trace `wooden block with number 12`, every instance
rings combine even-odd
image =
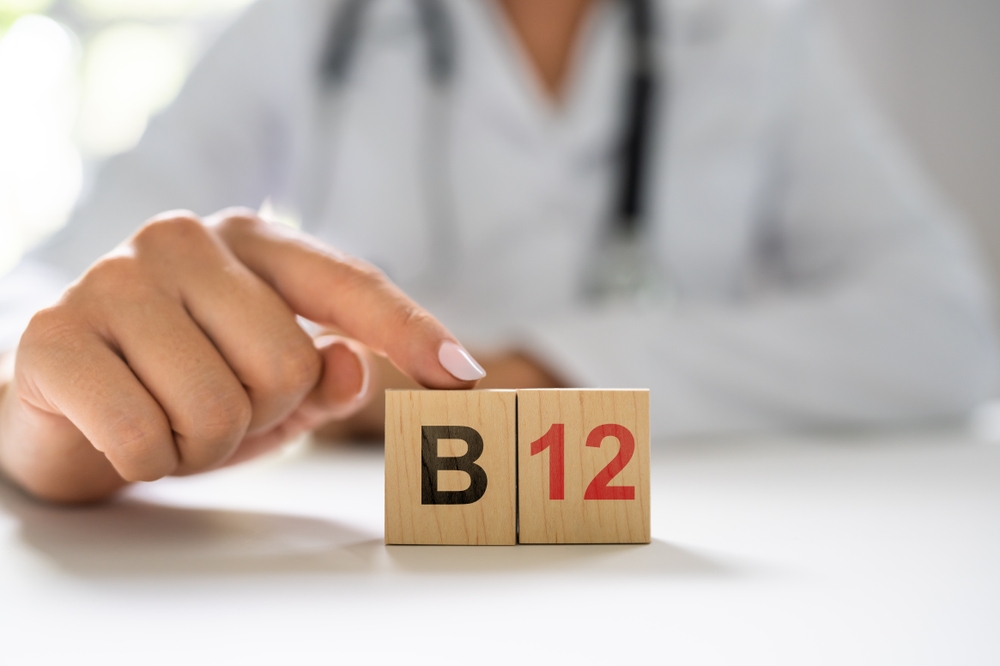
[[[516,541],[516,392],[509,390],[481,391],[390,391],[386,392],[385,457],[386,544],[514,545]]]
[[[649,390],[548,390],[518,390],[518,449],[519,543],[650,543],[649,453]]]

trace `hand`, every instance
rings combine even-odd
[[[349,418],[330,422],[316,430],[317,436],[327,439],[340,440],[376,439],[384,436],[385,410],[385,389],[417,389],[419,385],[402,373],[384,358],[376,357],[371,367],[372,399],[361,409]],[[508,352],[490,356],[476,354],[487,374],[477,387],[485,389],[549,388],[559,388],[568,385],[534,359],[519,352]]]
[[[55,501],[87,501],[106,497],[128,483],[210,470],[258,455],[332,418],[342,418],[362,407],[370,388],[366,347],[387,357],[416,382],[432,388],[472,388],[483,372],[440,323],[414,303],[373,267],[335,251],[302,234],[266,224],[249,212],[231,209],[204,223],[189,213],[170,213],[150,221],[121,247],[92,266],[65,294],[57,305],[34,315],[17,348],[12,379],[0,385],[0,469],[35,496]],[[325,336],[313,341],[298,324],[295,314],[345,332],[345,336]]]

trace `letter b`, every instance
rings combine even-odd
[[[472,504],[482,498],[487,488],[487,476],[484,469],[475,463],[483,453],[484,447],[483,439],[479,432],[469,426],[421,426],[422,452],[422,485],[421,504],[426,505],[447,505]],[[466,472],[472,480],[468,488],[462,491],[438,491],[438,472],[442,470],[457,470]],[[438,440],[462,440],[467,443],[468,449],[465,455],[457,457],[442,457],[438,455]]]

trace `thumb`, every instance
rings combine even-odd
[[[354,340],[336,335],[324,335],[314,341],[323,363],[323,369],[320,379],[296,410],[283,422],[268,432],[246,438],[232,457],[226,461],[225,466],[237,464],[273,450],[303,433],[314,430],[330,420],[346,418],[364,407],[371,398],[371,368],[368,348]]]
[[[331,419],[345,419],[364,407],[372,397],[371,367],[370,352],[364,345],[355,340],[337,335],[324,335],[315,339],[315,344],[323,363],[323,370],[320,378],[300,407],[305,417],[311,422],[316,418],[314,428]]]

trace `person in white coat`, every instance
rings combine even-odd
[[[651,0],[642,3],[589,0],[262,0],[250,7],[200,62],[173,106],[153,121],[137,149],[109,161],[63,231],[32,253],[0,286],[7,348],[13,349],[27,319],[82,274],[84,286],[96,263],[160,210],[185,208],[203,215],[232,204],[291,213],[308,237],[368,260],[471,347],[488,373],[483,386],[649,387],[653,436],[830,425],[886,425],[958,416],[992,394],[998,355],[985,281],[960,226],[892,140],[848,75],[815,3],[771,0]],[[367,391],[417,380],[426,385],[471,385],[478,370],[427,379],[390,352],[394,364],[378,362]],[[646,72],[654,94],[644,97],[640,178],[628,177],[622,144],[636,124],[634,83]],[[333,325],[383,352],[376,335],[365,338],[333,316],[324,321],[269,270],[250,266],[297,314]],[[631,284],[622,297],[603,272],[608,248],[623,237]],[[378,429],[377,401],[336,430],[350,435]],[[250,264],[228,230],[251,228],[241,223],[208,229],[226,253]],[[337,300],[336,287],[317,275],[312,297]],[[233,455],[231,444],[193,469],[208,468]],[[632,184],[633,208],[620,206],[626,181]],[[139,256],[134,240],[111,256]],[[164,247],[139,232],[152,257]],[[154,471],[123,479],[170,474],[166,462]],[[255,235],[292,233],[256,226]],[[0,418],[0,465],[6,434]],[[434,344],[452,334],[435,329]]]

